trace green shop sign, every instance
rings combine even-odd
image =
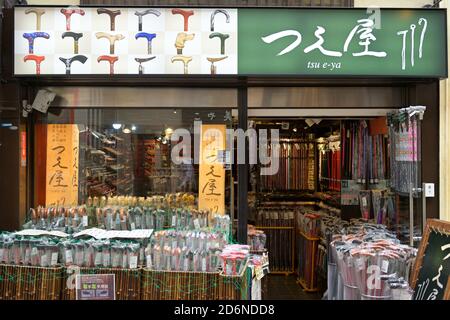
[[[140,8],[127,7],[117,8],[31,6],[16,6],[14,21],[14,74],[19,76],[64,75],[138,75],[201,74],[234,75],[303,76],[346,77],[351,76],[372,77],[447,77],[447,42],[446,11],[438,9],[342,9],[236,8]]]
[[[447,49],[446,14],[444,10],[370,9],[333,10],[329,9],[239,9],[238,44],[239,51],[238,68],[239,74],[270,75],[372,76],[447,77]]]

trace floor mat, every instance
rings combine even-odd
[[[290,275],[289,276],[283,275],[274,275],[268,274],[266,280],[265,291],[263,295],[264,299],[271,300],[321,300],[322,295],[318,293],[310,293],[303,291],[300,285],[296,283],[296,275]]]

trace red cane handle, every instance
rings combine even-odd
[[[172,14],[179,14],[183,16],[184,20],[184,31],[188,31],[188,20],[191,15],[194,15],[194,11],[192,10],[173,9],[172,9]]]

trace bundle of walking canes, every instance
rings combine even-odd
[[[1,233],[0,238],[0,299],[76,299],[75,286],[68,286],[75,277],[71,274],[76,268],[82,274],[115,274],[116,299],[124,300],[149,299],[248,299],[249,269],[249,247],[242,248],[232,246],[226,251],[229,239],[228,234],[215,230],[198,229],[194,230],[166,230],[157,232],[155,238],[151,237],[152,230],[108,230],[92,228],[70,235],[57,231],[37,230],[31,229],[13,233]]]
[[[272,207],[269,203],[264,203],[264,207],[258,210],[256,214],[256,228],[264,231],[266,235],[266,247],[269,253],[269,260],[271,271],[271,273],[294,273],[295,254],[294,250],[295,242],[295,209],[296,205],[291,206],[287,204],[274,203]]]
[[[388,138],[380,134],[370,135],[369,124],[364,120],[360,121],[343,121],[341,131],[342,142],[341,147],[341,161],[343,169],[342,175],[344,179],[354,180],[362,184],[377,184],[381,180],[387,179],[390,175],[390,163],[389,161]]]
[[[390,300],[400,295],[393,293],[399,286],[405,290],[401,297],[412,297],[412,291],[408,286],[409,278],[414,262],[417,250],[405,245],[401,245],[398,239],[381,225],[360,224],[347,227],[344,235],[336,235],[330,246],[333,258],[337,263],[337,273],[333,275],[343,283],[343,294],[339,297],[339,288],[334,293],[329,291],[329,295],[338,295],[333,298],[348,300]]]
[[[275,190],[279,191],[288,190],[315,190],[315,147],[314,142],[302,139],[283,139],[280,141],[279,166],[278,174],[274,175],[260,175],[261,190]]]

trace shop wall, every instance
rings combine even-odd
[[[440,146],[440,183],[441,187],[440,190],[441,194],[440,209],[440,219],[450,221],[450,167],[450,153],[449,149],[450,137],[450,83],[448,79],[440,81],[440,140],[439,138]],[[448,12],[449,0],[444,0],[439,4],[443,8],[447,8]],[[448,17],[447,20],[447,35],[449,35],[449,29]],[[447,46],[449,42],[447,41]]]
[[[0,122],[9,123],[18,128],[15,131],[5,127],[0,129],[0,230],[13,230],[20,226],[21,214],[23,218],[25,204],[26,184],[21,185],[20,179],[26,178],[26,167],[20,168],[20,139],[22,127],[20,117],[20,97],[21,91],[17,82],[12,79],[12,51],[7,49],[12,47],[12,9],[3,9],[3,15],[1,33],[1,46],[2,50],[0,58],[1,62],[0,99]]]
[[[409,105],[420,105],[428,107],[423,117],[421,136],[422,142],[421,159],[422,181],[425,183],[435,183],[435,198],[427,198],[426,202],[427,218],[440,219],[440,200],[443,196],[441,187],[440,166],[439,159],[440,155],[439,136],[439,132],[440,128],[439,123],[440,112],[439,107],[439,81],[437,80],[430,83],[419,84],[409,89]]]
[[[26,2],[30,5],[61,5],[59,6],[68,5],[79,5],[81,1],[77,0],[29,0]]]

